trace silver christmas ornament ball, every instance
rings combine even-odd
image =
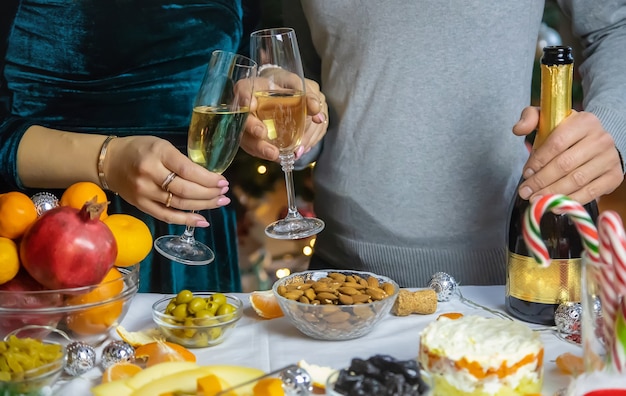
[[[309,373],[296,365],[291,365],[282,370],[279,375],[283,384],[283,389],[285,389],[285,396],[308,396],[312,390],[312,382]]]
[[[449,301],[456,292],[458,287],[456,280],[450,275],[444,272],[437,272],[432,276],[430,282],[429,280],[428,286],[436,292],[438,302],[445,302]]]
[[[31,196],[31,200],[35,205],[38,216],[40,216],[47,211],[54,208],[58,206],[58,198],[54,195],[50,193],[46,192],[39,192]]]
[[[117,363],[122,362],[131,362],[131,363],[135,361],[135,350],[131,345],[124,341],[114,341],[108,344],[103,350],[100,365],[101,363],[102,368],[106,370],[109,367]]]
[[[581,303],[575,302],[560,303],[555,312],[555,324],[559,332],[565,334],[581,334],[581,325],[582,307]]]
[[[83,374],[95,367],[96,359],[96,354],[93,347],[83,342],[72,342],[67,345],[67,356],[65,368],[65,372],[72,376],[78,376]]]

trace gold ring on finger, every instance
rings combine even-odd
[[[168,196],[165,203],[165,207],[169,208],[171,205],[172,200],[173,196],[174,195],[170,192],[167,193],[169,194]]]

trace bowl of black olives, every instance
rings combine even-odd
[[[415,359],[400,360],[388,355],[375,355],[367,359],[353,358],[349,367],[334,372],[328,378],[326,386],[326,396],[383,395],[405,395],[428,396],[433,395],[432,384],[432,379],[419,365]]]
[[[222,293],[204,292],[193,293],[188,290],[182,290],[176,295],[163,298],[154,303],[152,307],[153,320],[167,340],[191,348],[199,348],[213,346],[222,343],[233,330],[243,313],[243,303],[237,297]]]

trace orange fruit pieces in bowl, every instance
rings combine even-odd
[[[117,300],[82,310],[76,313],[69,314],[67,320],[68,328],[78,334],[87,335],[100,334],[116,323],[123,310],[123,300]],[[123,276],[116,268],[112,268],[107,274],[101,283],[93,290],[87,293],[71,297],[66,301],[70,305],[81,305],[102,302],[113,298],[122,293],[124,286]]]
[[[250,293],[249,300],[252,307],[259,316],[266,319],[270,319],[284,316],[284,315],[276,297],[271,290],[266,290],[262,291],[254,291]]]
[[[196,362],[196,358],[195,354],[185,347],[175,343],[160,340],[154,342],[142,345],[135,349],[135,355],[136,359],[146,360],[146,367],[150,367],[158,363],[176,361],[181,361]]]
[[[36,206],[29,196],[20,192],[14,191],[9,193],[0,194],[0,237],[4,237],[10,239],[16,239],[22,236],[30,225],[36,221],[38,216]]]

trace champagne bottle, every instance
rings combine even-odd
[[[508,312],[522,321],[547,325],[554,325],[554,314],[560,303],[581,301],[581,258],[584,248],[575,226],[566,214],[544,213],[540,223],[542,238],[549,251],[552,262],[547,268],[540,268],[527,247],[522,235],[523,217],[530,203],[519,196],[516,189],[511,208],[508,229],[508,251],[505,304]],[[544,48],[541,63],[540,122],[532,149],[539,147],[548,137],[552,131],[571,111],[573,67],[572,48],[565,46],[551,46]],[[598,211],[597,203],[593,201],[585,206],[593,221],[597,221]]]

